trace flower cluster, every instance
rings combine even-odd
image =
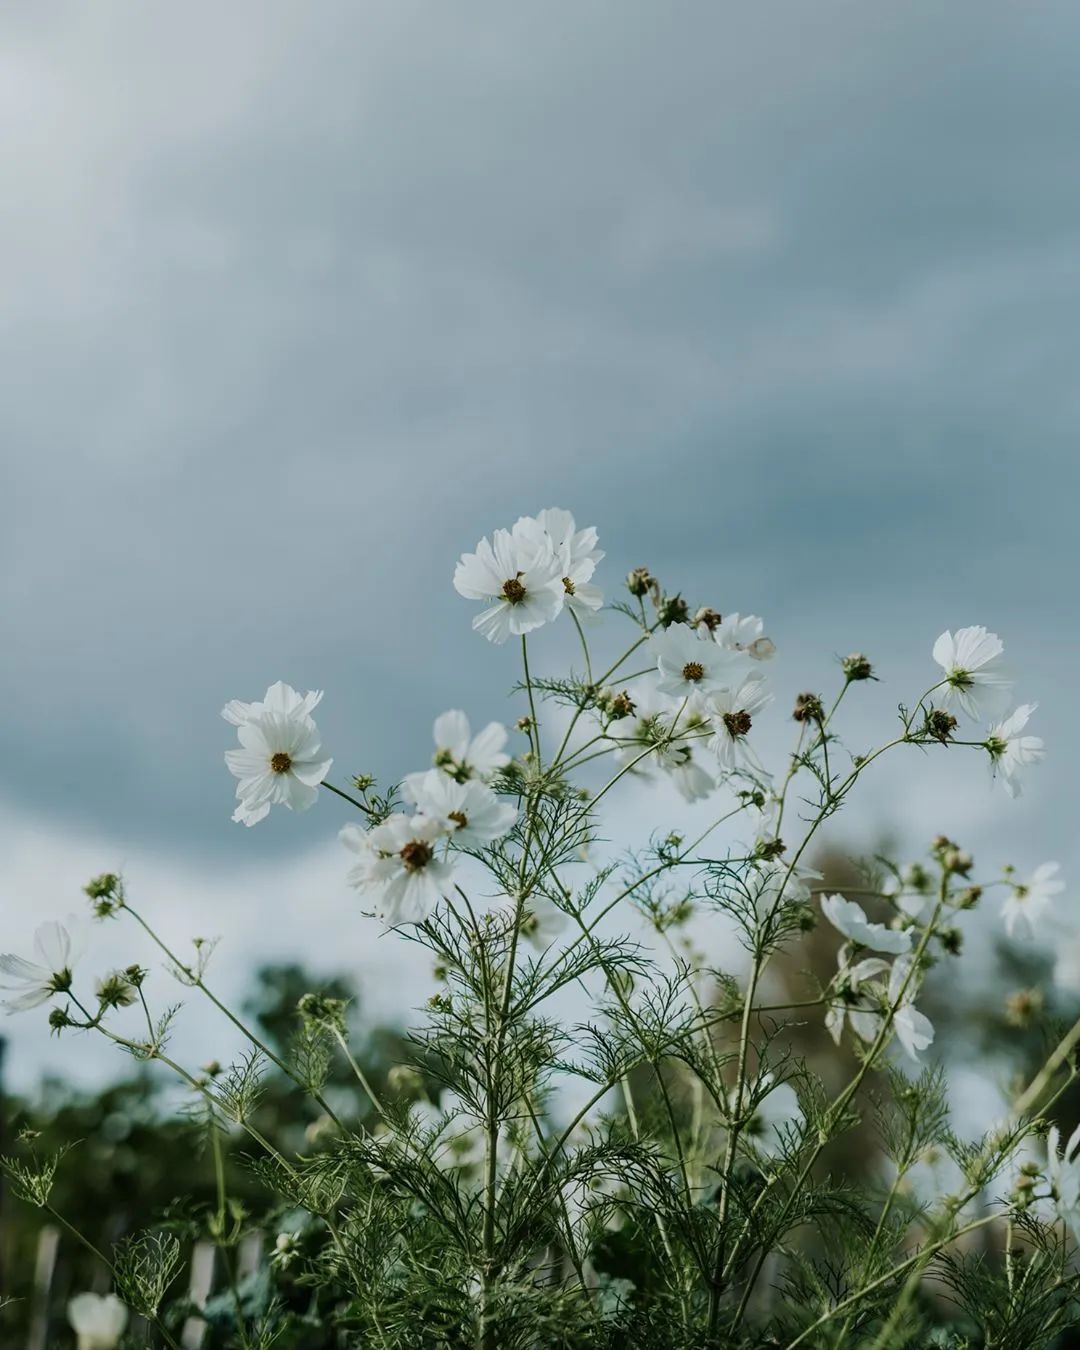
[[[455,566],[456,592],[482,606],[472,627],[495,645],[520,637],[521,750],[513,756],[501,721],[474,728],[457,708],[435,718],[432,759],[385,790],[366,772],[335,786],[313,716],[323,695],[274,683],[260,702],[228,702],[222,713],[239,740],[224,756],[237,785],[234,820],[251,827],[278,805],[306,811],[325,789],[354,822],[339,830],[362,909],[430,953],[435,988],[408,1039],[412,1060],[369,1078],[355,1053],[343,991],[300,997],[297,1039],[287,1058],[250,1033],[252,1057],[228,1068],[213,1060],[196,1075],[162,1052],[173,1010],[154,1018],[151,970],[120,960],[82,994],[73,974],[82,939],[75,921],[38,928],[34,959],[0,955],[0,982],[13,1012],[49,1003],[52,1028],[101,1032],[135,1056],[174,1069],[198,1098],[216,1146],[227,1122],[269,1151],[296,1216],[273,1210],[277,1236],[263,1274],[326,1294],[331,1318],[344,1305],[363,1343],[437,1305],[449,1339],[490,1349],[510,1342],[754,1345],[846,1344],[851,1335],[884,1346],[912,1302],[922,1265],[963,1232],[959,1217],[1033,1133],[1080,1041],[1079,1021],[1014,1101],[1008,1122],[969,1148],[949,1130],[940,1071],[917,1063],[947,1038],[947,1015],[923,984],[934,965],[961,954],[966,916],[996,886],[1007,937],[1044,935],[1063,885],[1056,862],[983,881],[968,850],[941,834],[917,863],[863,862],[854,875],[829,864],[819,833],[874,764],[916,746],[927,761],[963,745],[983,751],[1011,796],[1044,747],[1025,731],[1034,703],[1010,710],[1001,639],[981,626],[943,633],[932,647],[941,675],[900,717],[900,730],[864,754],[850,753],[836,726],[876,672],[862,651],[838,659],[837,688],[799,693],[786,728],[790,747],[777,774],[765,767],[760,728],[776,702],[767,672],[777,649],[758,615],[694,605],[639,566],[611,609],[632,625],[623,655],[599,659],[590,621],[600,610],[598,531],[551,507],[486,537]],[[1038,1204],[1080,1229],[1080,1131],[1062,1149],[1053,1129],[1046,1162],[1026,1159],[1002,1213],[1026,1223]],[[831,1183],[821,1154],[860,1119],[873,1098],[896,1182],[886,1200]],[[304,1155],[287,1160],[251,1121],[268,1061],[317,1104]],[[692,830],[660,824],[635,848],[617,806],[620,783],[659,777],[689,803],[718,798]],[[176,977],[245,1027],[205,985],[211,944],[196,938],[194,959],[181,959],[133,909],[119,875],[105,872],[85,889],[97,920],[137,919]],[[872,1237],[869,1249],[817,1268],[810,1253],[795,1264],[787,1234],[820,1213]],[[84,1294],[70,1308],[81,1350],[110,1350],[126,1330],[125,1306]],[[936,1148],[950,1150],[964,1186],[932,1214],[907,1196],[912,1172]],[[544,671],[529,636],[566,612],[584,673]],[[754,1287],[769,1261],[799,1294],[763,1329]],[[356,1122],[325,1083],[338,1053],[355,1078]],[[1042,1012],[1041,990],[1019,990],[1007,1006],[1011,1026],[1030,1027]],[[799,1048],[804,1025],[849,1077],[841,1088]],[[564,990],[591,1001],[587,1019],[565,1026]],[[117,1289],[151,1321],[161,1299],[136,1300],[117,1265]],[[12,1172],[39,1205],[49,1176]],[[739,963],[729,973],[714,965],[722,941]],[[615,1271],[648,1269],[640,1291]],[[647,926],[634,937],[622,923],[629,909]],[[960,730],[963,717],[989,724],[973,737]],[[121,1034],[129,1007],[141,1039]],[[522,1338],[517,1321],[539,1311]]]

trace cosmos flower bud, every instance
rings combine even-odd
[[[966,875],[973,865],[973,859],[971,854],[954,846],[943,851],[941,857],[942,865],[947,871],[961,875]]]
[[[297,1005],[297,1012],[306,1023],[323,1026],[331,1030],[344,1033],[346,1028],[345,1017],[347,1001],[313,993],[307,993],[300,998]]]
[[[824,718],[824,710],[821,698],[815,694],[806,692],[797,696],[792,716],[798,722],[816,722],[820,724]]]
[[[957,718],[945,710],[936,708],[930,710],[926,718],[926,730],[928,734],[943,743],[948,742],[958,724]]]
[[[647,567],[637,567],[627,575],[625,584],[631,595],[641,599],[651,592],[655,595],[658,584]]]
[[[103,1008],[116,1008],[130,1006],[136,1002],[138,995],[138,986],[130,977],[127,971],[115,971],[101,978],[97,983],[95,991],[96,996]],[[138,967],[134,967],[140,976],[140,984],[142,973]]]
[[[52,1031],[58,1034],[61,1030],[76,1025],[65,1010],[59,1007],[54,1007],[50,1012],[48,1022]]]
[[[722,622],[722,615],[717,611],[709,607],[702,607],[696,611],[691,622],[693,627],[704,626],[711,632],[715,632]]]
[[[689,612],[687,602],[679,593],[672,596],[664,596],[660,601],[657,607],[658,617],[661,627],[667,628],[674,624],[684,624],[688,622]]]
[[[414,1097],[418,1096],[423,1087],[423,1079],[420,1073],[411,1065],[399,1064],[391,1067],[387,1075],[387,1083],[391,1091],[405,1096]]]
[[[95,918],[107,918],[123,905],[123,884],[118,874],[105,873],[91,879],[83,888],[84,892],[90,899]]]
[[[844,658],[841,664],[844,675],[848,681],[862,681],[874,678],[872,665],[868,658],[861,653],[853,653]]]

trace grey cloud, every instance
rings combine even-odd
[[[1075,8],[1059,4],[775,4],[419,5],[251,3],[123,8],[53,3],[3,15],[6,181],[16,184],[0,225],[0,387],[5,451],[1,590],[7,651],[0,688],[10,714],[0,791],[33,809],[182,847],[237,849],[216,711],[228,696],[255,696],[274,677],[326,688],[325,736],[344,767],[393,772],[427,754],[429,718],[446,702],[486,709],[513,671],[468,632],[470,609],[449,590],[455,554],[521,511],[558,501],[599,524],[610,553],[607,584],[640,560],[727,606],[764,610],[793,653],[806,640],[840,651],[873,640],[906,671],[939,628],[973,620],[1006,630],[1069,754],[1077,751],[1062,669],[1076,661],[1073,594],[1080,191],[1073,170]],[[282,848],[326,830],[311,819],[266,828]]]

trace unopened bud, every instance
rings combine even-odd
[[[872,665],[868,658],[861,653],[852,653],[843,659],[842,664],[843,673],[848,681],[864,681],[874,678]]]
[[[657,584],[647,567],[637,567],[626,576],[626,586],[630,593],[637,598],[642,598],[651,591],[655,592]]]
[[[820,724],[824,718],[824,710],[822,701],[818,695],[809,692],[805,692],[797,696],[792,716],[798,722],[816,722]]]
[[[956,717],[942,709],[932,709],[926,716],[926,727],[927,733],[942,743],[948,742],[958,724]]]
[[[687,601],[679,594],[671,596],[663,596],[657,607],[658,618],[661,626],[665,628],[677,623],[687,623],[689,616]]]
[[[717,611],[709,607],[702,607],[697,610],[692,619],[693,627],[705,626],[711,633],[722,623],[722,615]]]

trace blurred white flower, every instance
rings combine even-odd
[[[740,681],[747,672],[747,658],[744,653],[724,647],[713,641],[706,630],[704,634],[683,623],[677,623],[653,633],[649,641],[650,651],[657,664],[660,676],[657,686],[659,691],[680,698],[699,699],[708,693],[728,688]]]
[[[423,921],[441,897],[453,885],[454,871],[452,865],[436,854],[436,844],[447,836],[447,828],[441,820],[415,815],[393,814],[381,824],[366,831],[357,826],[347,826],[340,833],[342,844],[360,856],[360,862],[349,871],[347,879],[351,885],[371,895],[374,913],[389,925]]]
[[[723,771],[729,772],[742,765],[760,772],[762,767],[747,739],[752,726],[752,719],[773,700],[762,676],[751,676],[733,688],[716,691],[706,696],[705,703],[713,733],[708,743]]]
[[[554,942],[567,926],[568,916],[549,899],[540,895],[529,896],[525,906],[520,926],[521,935],[535,948],[541,951],[545,950]]]
[[[1057,1127],[1052,1125],[1047,1135],[1047,1178],[1051,1187],[1051,1198],[1058,1216],[1073,1230],[1074,1235],[1080,1234],[1080,1131],[1080,1126],[1071,1134],[1063,1150],[1059,1153],[1060,1134]]]
[[[845,899],[841,894],[821,897],[822,911],[831,924],[843,935],[858,946],[874,951],[897,955],[911,950],[911,931],[892,930],[879,923],[869,921],[862,907],[856,902]]]
[[[321,745],[318,730],[310,714],[323,695],[313,691],[304,696],[280,682],[269,688],[264,702],[247,704],[235,700],[226,705],[221,715],[236,727],[241,748],[225,752],[226,763],[238,782],[236,793],[239,803],[232,820],[251,826],[264,818],[275,803],[299,811],[308,809],[317,799],[319,786],[332,766],[332,760],[320,758]]]
[[[73,968],[85,944],[85,924],[75,916],[70,916],[66,925],[56,921],[48,922],[39,926],[34,933],[34,950],[37,961],[33,962],[12,954],[0,954],[0,989],[15,992],[15,997],[3,1001],[2,1005],[9,1014],[34,1008],[48,1001],[54,994],[66,992],[71,986]]]
[[[793,1140],[805,1126],[805,1118],[800,1108],[795,1090],[786,1082],[774,1084],[774,1075],[769,1071],[761,1076],[758,1085],[759,1096],[754,1106],[752,1114],[742,1131],[742,1140],[757,1152],[768,1157],[778,1156]],[[733,1090],[729,1100],[732,1111],[736,1106],[737,1092]]]
[[[945,671],[945,686],[939,701],[944,708],[956,702],[968,716],[978,719],[999,710],[1013,684],[1001,667],[1002,643],[997,635],[980,626],[971,626],[953,633],[946,631],[939,636],[933,647],[933,658]]]
[[[450,710],[436,718],[433,729],[436,750],[433,761],[436,767],[458,781],[477,779],[486,782],[510,762],[510,757],[504,750],[508,734],[505,725],[492,721],[473,737],[468,717],[461,710]],[[416,774],[408,777],[406,782],[424,775]]]
[[[771,659],[775,652],[775,644],[763,634],[764,622],[758,615],[741,616],[737,611],[723,617],[713,632],[714,639],[720,646],[745,653],[752,658],[759,661]]]
[[[128,1309],[114,1294],[103,1296],[87,1292],[75,1296],[68,1303],[68,1320],[77,1337],[77,1350],[115,1350],[127,1326],[129,1314]]]
[[[499,529],[494,532],[490,542],[486,537],[479,542],[476,552],[462,555],[455,569],[454,588],[466,599],[488,602],[488,607],[473,620],[473,628],[493,643],[502,644],[512,635],[523,635],[555,619],[561,611],[566,594],[559,569],[560,560],[549,545],[538,548],[537,543],[522,536],[515,538],[510,531]]]
[[[1036,927],[1052,905],[1054,897],[1065,889],[1065,882],[1056,876],[1061,867],[1055,862],[1048,862],[1037,867],[1028,880],[1012,884],[1012,889],[1002,908],[1007,933],[1010,938],[1019,936],[1030,938],[1034,937]]]
[[[439,820],[457,846],[466,849],[480,848],[505,835],[516,819],[518,812],[514,806],[500,802],[492,789],[479,780],[455,781],[440,769],[434,768],[421,775],[410,775],[403,785],[403,797],[414,804],[422,816]]]
[[[1041,738],[1022,734],[1031,715],[1037,708],[1038,704],[1026,704],[1019,706],[1004,720],[991,727],[985,744],[990,756],[992,774],[1000,774],[1002,783],[1007,793],[1014,798],[1021,794],[1022,786],[1020,780],[1021,770],[1028,765],[1040,762],[1045,757],[1044,743]]]
[[[597,546],[597,532],[595,526],[578,531],[572,512],[557,508],[547,508],[536,517],[520,517],[511,530],[514,538],[534,548],[540,557],[548,548],[557,560],[565,598],[564,604],[580,617],[589,617],[602,607],[603,595],[599,588],[591,584],[596,565],[605,555]]]
[[[1072,937],[1057,947],[1057,954],[1053,974],[1053,979],[1056,986],[1066,992],[1075,995],[1080,995],[1080,937]]]

